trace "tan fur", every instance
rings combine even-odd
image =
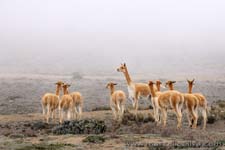
[[[169,90],[174,90],[174,85],[173,84],[177,82],[175,81],[170,81],[170,80],[166,82],[165,86],[169,88]]]
[[[204,122],[203,127],[203,131],[206,127],[207,119],[207,103],[208,103],[205,97],[205,96],[200,93],[192,93],[192,90],[194,83],[195,80],[193,79],[194,80],[189,81],[191,80],[187,80],[188,84],[188,91],[191,95],[192,94],[197,97],[199,105],[199,109],[201,110]]]
[[[59,105],[60,120],[59,120],[61,124],[63,122],[65,113],[67,113],[67,119],[70,120],[71,118],[71,114],[73,111],[74,106],[73,99],[71,96],[70,94],[69,96],[68,89],[70,85],[66,84],[64,85],[63,86],[63,90],[64,94],[61,98]]]
[[[153,113],[155,121],[156,122],[158,122],[159,118],[157,107],[158,106],[157,102],[158,104],[158,98],[161,93],[160,88],[160,84],[162,83],[158,80],[157,79],[156,83],[158,91],[156,92],[154,89],[154,84],[156,84],[152,81],[149,81],[149,85],[148,83],[150,89],[151,95],[151,99],[154,106],[152,107],[155,108],[154,110],[153,108]]]
[[[162,91],[160,89],[162,82],[159,80],[157,80],[156,83],[157,91],[161,92],[159,91]]]
[[[73,118],[77,119],[81,119],[82,113],[83,102],[83,98],[80,92],[72,92],[71,94],[70,92],[71,98],[72,96],[74,107],[73,112],[72,116],[73,114]]]
[[[44,114],[47,123],[49,123],[50,114],[54,120],[56,113],[55,111],[57,110],[59,102],[59,93],[63,84],[63,82],[59,81],[56,83],[56,91],[55,95],[54,93],[48,93],[44,94],[44,96],[42,98],[41,105],[42,103],[43,116]],[[46,114],[46,110],[47,108],[47,112]]]
[[[177,91],[173,90],[174,91],[166,91],[161,93],[158,98],[158,106],[156,108],[161,110],[162,114],[163,125],[164,127],[166,126],[167,114],[167,109],[173,109],[177,116],[177,128],[181,128],[182,115],[181,110],[183,106],[184,100],[183,94]]]
[[[159,120],[159,110],[161,110],[162,114],[163,125],[164,127],[166,126],[167,116],[167,110],[169,109],[173,109],[177,116],[177,128],[181,128],[182,115],[181,110],[183,106],[184,101],[184,97],[183,96],[180,92],[174,90],[164,91],[166,92],[161,92],[157,94],[155,92],[153,89],[153,84],[155,84],[151,81],[149,81],[149,86],[151,90],[151,93],[153,96],[155,103],[156,110],[155,111],[155,119],[158,124]]]
[[[114,118],[116,121],[117,119],[121,120],[123,116],[125,107],[126,97],[125,93],[123,91],[119,90],[115,91],[115,87],[116,83],[113,83],[111,82],[107,84],[106,88],[110,89],[110,106],[113,112]]]
[[[188,121],[190,127],[195,128],[197,127],[198,113],[197,111],[199,103],[196,96],[195,96],[191,94],[185,93],[183,94],[184,96],[184,108],[187,112],[186,113]],[[174,83],[176,83],[176,81],[167,81],[166,84],[166,86],[168,86],[170,90],[174,90]],[[192,121],[191,121],[193,118],[193,124],[192,126]]]
[[[198,101],[197,97],[192,94],[185,93],[184,95],[185,105],[184,104],[186,111],[187,109],[187,117],[189,124],[190,127],[195,128],[197,127],[198,114],[197,110],[199,105],[199,101]],[[190,115],[193,120],[194,121],[192,125],[192,123],[190,119]]]
[[[128,71],[126,64],[124,63],[125,64],[121,64],[121,65],[117,70],[118,72],[122,72],[124,75],[126,79],[128,87],[129,97],[132,101],[134,109],[135,107],[135,112],[137,115],[138,105],[138,101],[140,98],[141,97],[147,97],[150,101],[150,94],[151,96],[150,90],[148,84],[142,83],[134,83],[131,79],[129,74]],[[158,88],[154,87],[154,90],[157,91],[157,89]],[[153,108],[154,110],[153,101],[152,103]]]

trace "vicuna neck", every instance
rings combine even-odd
[[[69,94],[68,89],[64,88],[63,91],[64,95],[68,94],[68,92]]]
[[[128,72],[127,67],[125,67],[125,71],[124,74],[128,85],[129,85],[133,82],[132,81]]]
[[[159,90],[160,92],[160,84],[156,84],[158,92]]]
[[[60,90],[60,89],[57,85],[56,91],[56,95],[59,96]]]
[[[192,92],[192,85],[190,84],[189,83],[188,92],[189,93],[191,94]]]
[[[169,90],[174,90],[174,88],[173,84],[170,84],[169,86]]]
[[[110,87],[110,95],[112,95],[114,93],[115,89],[114,87]]]
[[[151,94],[152,94],[152,97],[156,97],[156,95],[155,91],[153,87],[153,85],[149,85]]]

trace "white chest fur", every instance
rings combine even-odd
[[[128,86],[128,90],[129,98],[134,98],[135,94],[134,95],[135,91],[135,90],[133,86]]]

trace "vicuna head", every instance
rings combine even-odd
[[[148,84],[150,87],[154,87],[153,86],[155,83],[154,82],[150,80]]]
[[[68,89],[71,85],[69,84],[65,84],[61,87],[63,87],[63,90],[64,94],[68,94],[68,92],[69,94]]]
[[[170,90],[174,90],[174,88],[173,84],[177,82],[175,81],[167,81],[165,85],[167,88],[168,86]]]
[[[62,86],[65,84],[61,81],[59,81],[55,83],[56,85],[56,95],[60,96],[59,95],[61,89],[62,91]]]
[[[156,95],[153,87],[155,83],[154,82],[150,80],[148,84],[151,92],[151,95],[152,97],[156,97]]]
[[[121,72],[125,73],[127,69],[125,62],[123,65],[122,63],[118,69],[117,67],[117,71],[120,72]]]
[[[191,80],[189,80],[187,79],[189,90],[189,91],[187,92],[192,93],[192,88],[194,84],[195,79]]]
[[[117,83],[109,82],[106,87],[106,88],[110,89],[112,95],[112,93],[113,93],[115,88],[114,88],[116,84],[117,86]]]
[[[61,89],[64,84],[62,81],[59,81],[55,83],[57,88]]]

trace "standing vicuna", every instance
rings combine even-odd
[[[192,90],[194,83],[195,80],[193,79],[194,80],[189,81],[191,80],[187,80],[188,84],[188,93],[192,94],[198,98],[199,103],[199,107],[201,111],[203,118],[204,122],[203,127],[203,131],[206,127],[207,119],[207,114],[208,110],[207,105],[207,101],[205,97],[205,96],[200,93],[192,93]]]
[[[60,123],[62,123],[65,117],[65,113],[67,113],[67,119],[70,120],[71,118],[71,114],[73,111],[74,106],[73,99],[71,96],[70,94],[69,96],[68,88],[71,86],[68,84],[64,84],[63,87],[63,91],[64,95],[61,98],[59,105],[59,117],[60,115],[59,119]]]
[[[197,97],[192,94],[187,93],[183,93],[184,99],[184,108],[187,112],[186,113],[188,121],[190,127],[195,128],[197,127],[198,113],[197,111],[199,103]],[[165,85],[169,87],[169,90],[174,90],[174,86],[173,84],[177,82],[175,81],[167,81]],[[192,122],[192,118],[193,120],[193,125]]]
[[[170,91],[172,90],[161,92],[158,96],[156,93],[153,86],[155,83],[151,81],[149,81],[149,85],[151,93],[154,98],[156,109],[155,118],[157,119],[156,121],[158,125],[159,119],[159,112],[157,111],[161,110],[162,113],[163,127],[166,127],[167,117],[167,111],[168,109],[172,109],[175,111],[177,118],[177,128],[181,128],[182,118],[182,114],[181,110],[183,106],[184,101],[184,97],[183,96],[180,92],[174,90]]]
[[[115,91],[115,85],[116,85],[118,84],[114,83],[111,82],[107,84],[106,88],[110,89],[110,106],[112,110],[114,117],[115,120],[122,120],[123,115],[124,113],[126,98],[126,96],[124,92],[120,90]]]
[[[50,114],[54,120],[56,114],[55,113],[57,112],[55,112],[58,107],[59,101],[59,97],[60,91],[64,83],[60,81],[59,80],[56,84],[55,82],[56,86],[56,91],[55,95],[54,93],[46,93],[42,98],[41,105],[42,103],[43,116],[44,114],[47,123],[49,123],[49,122]],[[47,110],[47,115],[46,112],[46,108]]]
[[[158,102],[158,98],[159,96],[162,92],[160,90],[160,85],[162,84],[161,81],[157,80],[156,83],[154,83],[153,81],[149,81],[149,85],[148,83],[150,89],[151,95],[151,100],[153,104],[153,108],[156,108],[152,111],[154,111],[153,113],[155,121],[156,122],[158,123],[159,121],[159,114],[158,110],[159,110]],[[156,92],[154,89],[154,85],[155,84],[156,84],[157,90]]]
[[[71,93],[70,94],[71,98],[72,97],[74,105],[73,112],[73,118],[77,119],[81,119],[82,113],[83,102],[83,98],[80,92],[73,92]]]
[[[132,101],[133,106],[135,109],[135,114],[137,114],[138,106],[138,101],[140,98],[141,97],[145,97],[149,99],[149,100],[151,99],[151,95],[150,90],[148,84],[142,83],[134,83],[131,79],[129,74],[128,71],[126,64],[124,63],[125,64],[120,64],[122,65],[118,68],[117,69],[118,72],[122,72],[124,75],[126,79],[128,87],[129,99],[133,100]],[[155,109],[152,101],[153,110]],[[154,86],[154,90],[158,90],[155,88]]]

